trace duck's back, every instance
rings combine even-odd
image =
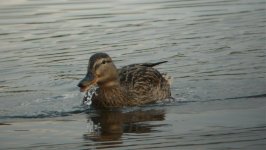
[[[155,63],[135,64],[127,66],[126,66],[120,69],[119,70],[120,83],[122,87],[126,90],[127,90],[128,95],[130,98],[130,102],[132,105],[136,105],[150,103],[167,98],[171,97],[170,86],[169,82],[165,77],[165,75],[160,73],[159,71],[152,67],[159,64],[163,63],[165,62],[158,62],[160,63]]]

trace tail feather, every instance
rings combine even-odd
[[[140,64],[141,66],[152,67],[153,67],[160,64],[168,62],[169,61],[160,61],[162,62],[152,63],[146,63]]]

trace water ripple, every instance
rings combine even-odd
[[[256,108],[265,106],[266,49],[265,44],[265,0],[248,1],[244,0],[204,0],[200,1],[174,0],[151,0],[147,1],[133,0],[124,1],[96,0],[89,1],[81,0],[76,1],[66,0],[53,1],[29,0],[11,0],[1,3],[0,10],[0,84],[0,120],[32,119],[62,117],[68,117],[87,114],[83,109],[72,107],[80,104],[82,97],[78,92],[76,85],[86,72],[89,57],[96,52],[107,52],[112,58],[118,68],[132,63],[155,62],[165,59],[169,62],[156,67],[162,72],[166,72],[173,77],[172,94],[176,101],[172,103],[149,105],[140,108],[145,109],[162,107],[170,111],[165,113],[167,122],[161,120],[150,124],[146,121],[131,125],[125,123],[125,126],[137,130],[137,127],[146,131],[150,130],[150,134],[125,133],[119,141],[105,142],[85,142],[57,144],[38,144],[45,147],[57,149],[65,146],[74,149],[78,147],[82,149],[86,146],[90,148],[112,148],[145,149],[165,147],[172,149],[179,147],[183,149],[194,149],[200,147],[216,148],[226,144],[226,149],[234,148],[254,149],[259,145],[263,146],[265,139],[261,134],[265,128],[259,131],[253,131],[243,128],[223,129],[219,132],[205,131],[180,133],[165,131],[173,126],[181,130],[182,119],[177,116],[171,118],[171,112],[178,114],[185,114],[193,118],[193,115],[207,112],[214,111],[227,109],[234,117],[234,111],[241,110],[248,110],[247,116],[256,112]],[[257,124],[250,128],[258,126],[259,122],[254,116],[241,120],[245,123],[249,123],[248,119]],[[225,118],[223,123],[218,121],[218,125],[229,126],[230,120]],[[220,120],[219,116],[210,119],[214,121]],[[189,129],[190,121],[183,125]],[[201,119],[192,126],[200,125]],[[84,138],[90,138],[89,134],[84,134]],[[28,132],[23,130],[14,132]],[[1,125],[2,128],[10,125]],[[238,143],[244,144],[242,148]],[[147,140],[146,145],[142,140]],[[208,124],[204,124],[208,130]],[[254,134],[261,135],[256,137]]]

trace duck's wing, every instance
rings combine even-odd
[[[148,103],[156,101],[156,100],[165,98],[169,96],[170,94],[169,85],[168,83],[163,76],[159,71],[152,67],[160,64],[166,62],[164,61],[165,62],[152,63],[134,64],[127,66],[124,67],[119,70],[120,83],[122,87],[124,87],[128,92],[129,96],[135,99],[136,104]]]
[[[151,68],[160,64],[168,62],[169,61],[159,61],[161,62],[151,63],[141,63],[128,65],[123,67],[119,69],[118,68],[118,72],[120,79],[120,81],[123,85],[124,83],[129,84],[134,84],[133,77],[134,79],[147,78],[147,79],[152,78],[148,76],[154,76],[152,77],[156,79],[154,80],[159,80],[163,74],[164,75],[166,74],[162,73],[162,75],[159,71],[153,68]],[[137,77],[140,76],[142,77]]]

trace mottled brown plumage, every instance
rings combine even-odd
[[[169,81],[164,77],[166,76],[162,74],[157,70],[152,67],[160,64],[165,62],[152,63],[134,64],[123,67],[121,69],[117,69],[113,63],[111,58],[107,54],[103,53],[97,53],[92,55],[89,61],[88,69],[86,77],[78,84],[81,92],[86,91],[90,89],[92,85],[96,85],[99,87],[96,93],[92,98],[92,106],[100,108],[118,107],[127,106],[135,106],[144,104],[151,103],[171,97],[170,86]]]

